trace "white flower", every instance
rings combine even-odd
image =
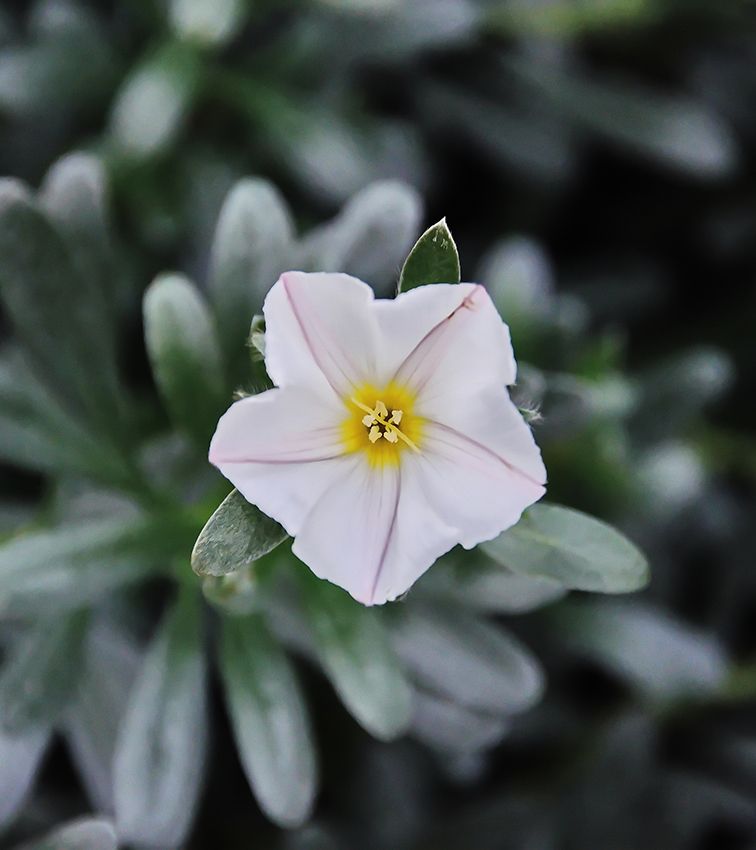
[[[508,331],[483,287],[473,284],[421,286],[390,300],[376,299],[367,284],[345,274],[288,272],[272,287],[265,301],[267,370],[277,388],[236,402],[220,420],[210,447],[210,459],[249,501],[280,522],[294,538],[293,551],[318,576],[339,585],[364,604],[379,604],[402,595],[439,556],[459,542],[467,549],[517,523],[524,509],[544,495],[545,469],[532,435],[505,389],[515,381],[516,367]]]

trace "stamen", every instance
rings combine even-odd
[[[385,427],[387,431],[393,433],[414,451],[419,453],[418,447],[394,424],[387,422],[384,416],[379,415],[377,412],[378,402],[376,405],[376,411],[372,410],[366,405],[353,397],[349,400],[357,407],[374,418],[377,422]],[[377,426],[373,426],[369,435],[372,443],[381,437],[372,438],[373,430],[376,429],[380,432]]]
[[[389,442],[393,444],[398,442],[397,430],[388,430],[383,433],[383,437]]]
[[[371,443],[375,443],[382,437],[382,433],[378,425],[373,425],[369,433],[369,439]]]
[[[382,401],[378,400],[375,407],[375,414],[376,414],[384,419],[388,417],[388,410],[386,406]]]
[[[398,425],[400,424],[403,414],[403,410],[392,410],[392,414],[389,422]]]
[[[372,414],[368,414],[362,418],[362,424],[369,428],[376,423],[376,419]]]

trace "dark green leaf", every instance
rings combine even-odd
[[[112,824],[108,820],[91,818],[74,821],[65,826],[55,830],[44,838],[24,845],[20,850],[117,850],[118,841]]]
[[[156,382],[175,424],[195,439],[201,447],[206,448],[220,415],[228,404],[225,388],[225,380],[217,335],[209,310],[193,284],[180,274],[160,275],[145,292],[143,306],[146,343]]]
[[[348,710],[367,731],[380,739],[389,740],[404,733],[410,724],[412,699],[411,690],[399,661],[390,645],[387,633],[378,613],[357,603],[339,588],[307,575],[306,579],[306,599],[309,616],[314,632],[318,655],[325,672]]]
[[[578,511],[555,505],[537,504],[526,511],[519,523],[482,547],[489,556],[514,572],[556,579],[567,588],[608,593],[632,592],[641,588],[649,581],[648,562],[638,548],[619,532],[607,524]]]
[[[290,213],[282,196],[274,186],[262,179],[246,179],[239,182],[229,194],[222,209],[213,244],[209,290],[218,326],[221,343],[233,384],[237,385],[247,377],[247,354],[245,345],[253,315],[260,311],[265,294],[288,264],[294,236]]]
[[[521,712],[535,704],[540,699],[543,688],[543,677],[539,664],[529,651],[504,630],[486,622],[463,610],[447,608],[438,604],[431,607],[415,605],[400,611],[392,633],[396,650],[421,686],[465,707],[499,715]]]
[[[13,820],[24,804],[32,786],[51,737],[49,728],[43,726],[20,733],[10,735],[0,730],[0,830]]]
[[[191,562],[193,570],[200,575],[222,576],[249,566],[256,560],[271,551],[286,539],[287,534],[281,526],[248,502],[237,490],[233,490],[224,500],[209,519],[199,536],[192,551]]]
[[[119,835],[127,842],[142,845],[173,847],[183,845],[197,808],[205,759],[207,719],[206,672],[201,611],[194,589],[181,594],[177,603],[167,615],[149,646],[129,702],[117,742],[113,765],[116,819]]]
[[[0,294],[19,337],[33,362],[35,369],[61,401],[87,416],[91,420],[114,429],[114,415],[121,409],[115,357],[115,347],[103,294],[89,279],[80,277],[60,236],[38,209],[21,183],[5,179],[0,184]]]
[[[444,218],[430,228],[419,238],[406,259],[400,275],[398,291],[403,292],[420,285],[440,283],[459,283],[461,275],[459,258],[456,245]]]
[[[261,618],[252,616],[243,618],[228,617],[224,619],[221,652],[221,668],[229,710],[241,760],[251,786],[263,811],[279,825],[289,827],[302,824],[311,813],[317,782],[317,766],[308,714],[293,670],[281,647],[271,638]]]
[[[21,732],[53,722],[72,696],[76,685],[87,621],[86,613],[78,613],[37,624],[18,641],[0,674],[0,728],[11,733]]]

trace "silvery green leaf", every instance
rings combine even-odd
[[[302,824],[311,813],[317,784],[316,758],[308,714],[292,667],[279,644],[272,639],[259,615],[240,618],[228,617],[224,619],[220,655],[220,664],[228,708],[242,764],[255,796],[266,815],[281,826],[292,827]]]
[[[4,179],[0,184],[0,296],[18,335],[39,374],[45,378],[48,387],[63,401],[93,421],[114,428],[117,424],[114,417],[120,408],[120,396],[115,357],[115,346],[103,292],[88,279],[80,277],[62,239],[30,197],[21,183]]]
[[[42,839],[33,841],[23,845],[19,850],[117,850],[118,842],[112,823],[108,820],[96,818],[83,818],[56,829]]]
[[[68,123],[107,94],[114,81],[114,58],[94,15],[88,15],[81,6],[75,11],[76,20],[69,20],[64,26],[48,26],[39,12],[56,5],[60,11],[63,4],[39,3],[32,10],[27,23],[29,38],[21,44],[6,45],[0,54],[0,109],[14,118],[36,122],[31,126],[36,129],[41,118],[53,125],[62,122]],[[80,61],[82,55],[87,57],[86,64]]]
[[[185,841],[197,808],[206,753],[207,711],[206,665],[203,643],[202,612],[195,590],[182,590],[178,600],[165,617],[148,648],[129,701],[116,745],[113,763],[115,810],[119,836],[128,843],[158,847],[178,847]]]
[[[543,676],[539,664],[529,651],[505,630],[481,619],[467,611],[435,604],[410,606],[398,613],[392,629],[392,636],[397,653],[421,687],[470,709],[501,715],[521,712],[531,707],[540,699],[543,689]]]
[[[509,171],[518,176],[525,175],[542,184],[564,184],[576,172],[577,158],[574,134],[562,118],[532,98],[522,104],[508,99],[483,97],[465,88],[432,81],[423,81],[419,87],[418,107],[425,123],[434,131],[459,140],[471,149],[472,153],[484,157],[497,170]]]
[[[467,559],[457,564],[452,558],[438,562],[424,579],[418,590],[433,596],[447,599],[482,612],[509,614],[524,613],[547,605],[563,597],[566,591],[562,584],[552,579],[515,573],[480,554],[473,562]]]
[[[550,260],[539,243],[525,236],[513,236],[498,242],[488,250],[478,265],[475,279],[484,285],[505,321],[510,323],[519,319],[539,319],[547,315],[553,307],[553,296],[555,288],[554,274]]]
[[[623,593],[641,589],[649,581],[649,568],[645,557],[640,550],[618,531],[601,521],[575,510],[556,505],[537,504],[528,509],[517,524],[491,541],[481,544],[483,551],[494,560],[516,573],[555,579],[568,588],[608,593]]]
[[[112,765],[118,733],[139,667],[140,657],[135,643],[125,630],[102,620],[90,630],[85,649],[84,666],[74,697],[65,714],[63,728],[71,755],[94,809],[98,811],[111,813],[115,812]]]
[[[137,516],[93,520],[65,525],[52,529],[21,534],[0,545],[0,612],[5,614],[10,611],[17,616],[67,610],[89,604],[119,586],[142,578],[149,569],[165,568],[167,562],[186,541],[186,530],[159,516],[149,519]]]
[[[24,732],[54,721],[72,697],[76,686],[83,643],[88,622],[86,614],[78,612],[53,620],[34,624],[13,647],[0,671],[0,729],[11,734]]]
[[[389,740],[399,736],[410,726],[412,700],[411,690],[399,661],[391,647],[386,629],[377,612],[358,604],[340,589],[326,582],[306,576],[304,582],[308,617],[313,629],[318,656],[324,670],[347,709],[366,730],[377,738]]]
[[[388,180],[370,184],[351,198],[336,219],[326,227],[315,255],[310,261],[314,270],[346,272],[366,281],[378,291],[388,293],[394,286],[402,263],[412,245],[420,224],[422,202],[416,190],[400,181]]]
[[[83,474],[96,481],[124,489],[134,485],[134,473],[127,460],[105,435],[95,433],[85,424],[61,406],[61,402],[42,385],[17,352],[0,359],[0,456],[12,463],[45,473],[69,473]]]
[[[726,353],[716,348],[703,346],[683,352],[657,365],[640,378],[641,395],[639,405],[630,423],[633,436],[647,442],[657,441],[666,436],[679,434],[682,429],[732,386],[734,374],[733,362]],[[664,410],[664,416],[659,415],[660,410]]]
[[[441,220],[427,229],[418,240],[407,257],[402,268],[399,280],[398,291],[402,292],[420,285],[439,283],[459,283],[461,273],[458,252],[452,236],[445,219]]]
[[[42,726],[19,733],[9,734],[0,730],[0,830],[11,823],[24,804],[34,782],[51,737],[49,727]]]
[[[145,293],[143,305],[146,344],[157,386],[176,425],[195,439],[202,448],[206,449],[220,415],[227,406],[226,385],[218,336],[209,309],[194,285],[186,278],[177,274],[164,274],[157,277]]]
[[[232,38],[243,23],[247,5],[246,0],[170,0],[169,13],[171,26],[180,39],[208,46],[224,44]]]
[[[114,312],[116,297],[115,289],[119,276],[114,257],[108,217],[108,186],[103,164],[100,159],[88,153],[76,152],[61,158],[49,170],[40,189],[40,203],[64,239],[79,275],[88,278],[106,304],[100,321],[110,320],[107,326],[108,333],[115,334]]]
[[[601,80],[568,72],[547,62],[533,62],[526,58],[509,55],[504,63],[508,71],[513,73],[525,90],[548,100],[555,110],[585,129],[594,132],[612,143],[697,178],[720,178],[734,171],[740,159],[740,153],[732,130],[718,115],[703,104],[682,95],[665,95],[636,83],[611,79]]]
[[[177,138],[194,100],[200,73],[199,61],[196,53],[186,45],[172,43],[164,45],[144,58],[128,75],[116,96],[110,118],[110,133],[117,148],[128,157],[138,159],[153,157],[168,148]]]
[[[412,723],[412,732],[415,737],[433,749],[446,753],[473,753],[493,747],[505,737],[509,728],[509,722],[498,715],[487,714],[469,709],[458,703],[423,691],[417,691],[413,696],[414,711]]]
[[[628,680],[644,694],[656,699],[670,699],[714,693],[723,683],[728,672],[728,665],[724,651],[716,640],[672,618],[669,614],[646,603],[614,600],[593,600],[589,602],[574,603],[558,611],[555,621],[561,640],[609,667]]]
[[[265,295],[281,273],[287,269],[293,247],[294,233],[290,212],[280,192],[268,181],[258,178],[247,178],[237,183],[228,196],[221,211],[213,243],[209,284],[209,294],[215,314],[224,355],[234,381],[244,380],[247,360],[245,346],[252,316],[259,312]]]
[[[692,446],[680,441],[675,440],[655,445],[640,456],[635,470],[640,491],[645,496],[642,504],[638,505],[639,512],[655,523],[667,522],[701,496],[707,483],[707,472],[699,452]]]
[[[256,560],[271,551],[286,539],[287,533],[278,523],[264,514],[256,507],[248,502],[237,490],[233,490],[210,517],[196,541],[191,557],[192,568],[199,575],[222,576],[249,566]]]

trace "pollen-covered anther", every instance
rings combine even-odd
[[[351,402],[366,414],[360,420],[367,430],[368,438],[371,444],[376,444],[383,436],[391,445],[396,445],[400,440],[414,451],[418,451],[416,444],[398,427],[403,417],[403,410],[393,408],[389,419],[389,409],[382,400],[377,400],[372,408],[352,396]]]

